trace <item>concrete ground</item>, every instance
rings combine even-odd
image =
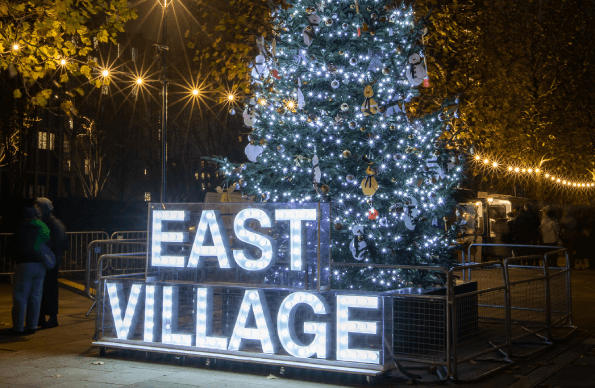
[[[168,355],[148,355],[143,352],[133,352],[110,350],[101,358],[98,349],[91,346],[93,331],[93,316],[84,316],[92,304],[88,299],[76,293],[64,289],[60,291],[60,305],[59,326],[53,329],[39,330],[36,334],[20,337],[13,337],[7,334],[11,326],[12,287],[6,282],[0,284],[0,387],[74,387],[104,388],[123,387],[202,387],[206,388],[235,387],[269,388],[281,386],[285,388],[300,387],[353,387],[366,385],[366,379],[358,376],[302,370],[288,370],[288,376],[279,376],[279,368],[219,361],[214,367],[206,367],[204,359],[190,358],[183,359]],[[573,272],[573,302],[575,323],[581,330],[571,338],[558,344],[554,347],[527,359],[522,359],[508,368],[478,382],[464,384],[469,387],[497,388],[502,387],[518,388],[541,387],[595,387],[595,338],[590,338],[595,332],[595,271],[580,270]],[[401,375],[401,377],[376,381],[377,387],[391,387],[412,385],[425,386]],[[445,385],[458,385],[449,381]],[[476,366],[466,365],[472,369]]]

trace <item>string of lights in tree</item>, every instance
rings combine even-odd
[[[475,154],[474,161],[476,167],[485,168],[492,172],[511,174],[520,174],[533,176],[535,179],[542,178],[547,182],[562,187],[574,189],[591,189],[595,187],[595,183],[568,179],[559,175],[551,174],[539,167],[527,167],[528,163],[521,166],[509,163],[500,163],[495,159]]]
[[[450,194],[461,178],[463,157],[444,134],[449,123],[456,119],[456,100],[447,100],[436,112],[411,118],[406,105],[419,94],[417,88],[428,83],[421,38],[426,30],[423,19],[415,24],[412,8],[404,4],[393,6],[391,1],[369,0],[329,0],[325,1],[289,0],[287,9],[278,9],[274,14],[275,35],[271,41],[257,40],[259,52],[252,70],[252,94],[246,102],[243,114],[245,125],[253,127],[246,153],[251,162],[239,166],[221,158],[216,158],[229,183],[229,191],[238,190],[261,201],[298,202],[332,201],[332,257],[335,262],[361,262],[369,264],[451,266],[454,229],[445,230],[442,220],[451,213],[454,203]],[[445,280],[434,272],[343,266],[333,270],[335,286],[356,289],[390,289],[413,285],[440,284]]]

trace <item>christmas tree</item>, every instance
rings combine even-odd
[[[252,70],[253,86],[244,111],[244,123],[252,129],[246,153],[252,162],[237,166],[219,158],[230,188],[254,197],[256,201],[297,202],[331,201],[332,206],[332,260],[336,262],[357,262],[374,264],[434,266],[451,267],[454,227],[446,230],[443,219],[452,215],[455,203],[450,194],[460,178],[459,155],[448,147],[445,131],[456,115],[455,101],[447,101],[432,113],[415,116],[408,107],[420,94],[418,89],[428,84],[422,37],[427,30],[423,17],[416,24],[413,10],[409,5],[377,0],[329,0],[325,1],[287,0],[286,6],[273,12],[274,39],[256,41],[260,51]],[[423,286],[441,284],[444,280],[437,272],[422,270],[399,270],[374,267],[337,267],[332,271],[334,287],[375,290],[389,290],[412,285]]]

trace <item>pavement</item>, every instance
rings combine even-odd
[[[288,375],[280,375],[278,367],[218,361],[216,365],[206,366],[205,359],[153,354],[138,351],[110,350],[102,357],[97,348],[91,345],[94,329],[93,314],[86,316],[92,302],[70,285],[69,289],[60,289],[60,305],[59,326],[53,329],[39,330],[34,334],[20,337],[7,335],[11,326],[12,288],[8,281],[0,281],[0,387],[84,387],[95,388],[136,387],[201,387],[205,388],[238,387],[268,388],[281,386],[285,388],[304,387],[360,387],[369,384],[365,378],[353,375],[303,370],[287,370]],[[500,388],[565,387],[595,387],[595,312],[595,270],[573,271],[572,283],[575,325],[581,329],[568,339],[530,358],[520,359],[509,367],[477,382],[463,384],[467,387]],[[435,386],[422,384],[397,373],[394,377],[375,379],[376,387]],[[443,384],[449,386],[464,385],[448,381]],[[467,365],[467,369],[479,368],[479,365]]]

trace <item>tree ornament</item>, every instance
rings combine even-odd
[[[409,82],[412,86],[418,86],[423,83],[423,79],[427,77],[427,73],[422,63],[420,55],[414,52],[409,58],[409,65],[406,70],[406,75]]]
[[[243,188],[247,186],[247,183],[245,179],[240,179],[238,182],[238,183],[241,189],[242,188]]]
[[[246,170],[247,168],[246,164],[241,164],[240,166],[241,170]]]
[[[336,223],[334,226],[335,230],[339,231],[343,229],[343,225],[340,223]]]
[[[257,161],[258,156],[260,156],[264,150],[264,148],[260,146],[257,146],[252,144],[248,144],[245,149],[245,153],[248,159],[252,162],[256,163]]]
[[[396,125],[392,124],[389,126],[390,131],[391,130],[392,131],[396,130]]]
[[[341,27],[342,27],[343,30],[347,30],[349,26],[348,25],[347,23],[343,23]]]
[[[371,16],[372,20],[373,19],[379,18],[378,17],[377,13],[372,13]]]
[[[355,176],[351,174],[350,174],[346,176],[346,181],[349,183],[353,183],[355,180]]]
[[[362,126],[361,128],[360,126],[360,131],[363,132],[367,131],[366,130],[366,128]]]
[[[353,57],[352,57],[349,62],[350,64],[350,65],[354,66],[356,65],[358,61],[357,58]]]
[[[277,146],[277,151],[281,153],[282,153],[286,150],[285,149],[284,145],[281,144]]]
[[[374,208],[373,208],[368,211],[368,219],[372,220],[376,220],[379,214],[377,210]]]
[[[305,105],[304,96],[301,90],[301,81],[299,78],[298,81],[297,97],[298,103],[298,109],[303,109],[304,105]]]
[[[235,115],[236,112],[235,109],[233,109],[233,108],[229,110],[230,115]]]
[[[317,155],[314,155],[312,158],[313,169],[312,171],[313,179],[313,183],[316,184],[320,183],[321,177],[321,171],[319,167],[319,159]]]
[[[246,108],[243,114],[244,124],[249,127],[252,127],[256,121],[258,116],[258,114],[256,110],[252,108]]]
[[[305,11],[307,15],[311,15],[316,13],[316,9],[313,7],[307,7]]]
[[[328,18],[327,20],[326,18],[325,25],[328,26],[332,26],[333,22],[334,21],[330,18]]]
[[[351,152],[348,150],[344,150],[343,153],[343,157],[346,158],[346,159],[351,157]]]
[[[323,194],[326,195],[329,193],[330,189],[329,185],[323,184],[320,189]]]
[[[385,217],[383,217],[379,219],[379,225],[382,226],[387,226],[388,222],[387,223],[387,218]]]
[[[386,75],[390,74],[390,69],[388,67],[384,67],[386,68],[383,68],[382,72],[385,76]]]
[[[269,193],[263,193],[261,196],[262,203],[263,202],[267,202],[270,197]]]
[[[364,239],[364,225],[357,225],[352,227],[352,232],[354,236],[351,241],[350,246],[350,250],[353,256],[356,260],[360,261],[364,259],[367,252],[367,245]]]
[[[378,189],[378,184],[375,178],[374,177],[375,173],[371,167],[370,165],[369,165],[366,170],[367,177],[361,182],[361,187],[364,195],[369,196],[373,196]]]
[[[342,103],[340,108],[341,110],[341,111],[345,112],[349,110],[349,105],[346,103]]]
[[[367,85],[364,90],[364,96],[366,97],[361,109],[365,117],[371,114],[376,114],[377,112],[378,105],[375,100],[371,98],[374,94],[373,89],[371,85]]]
[[[350,122],[349,123],[349,128],[351,129],[355,129],[357,125],[356,122],[352,121]]]
[[[331,83],[331,87],[334,89],[336,89],[340,86],[340,82],[337,80],[333,80]]]
[[[339,114],[338,113],[335,117],[335,123],[340,124],[344,122],[345,118]]]

